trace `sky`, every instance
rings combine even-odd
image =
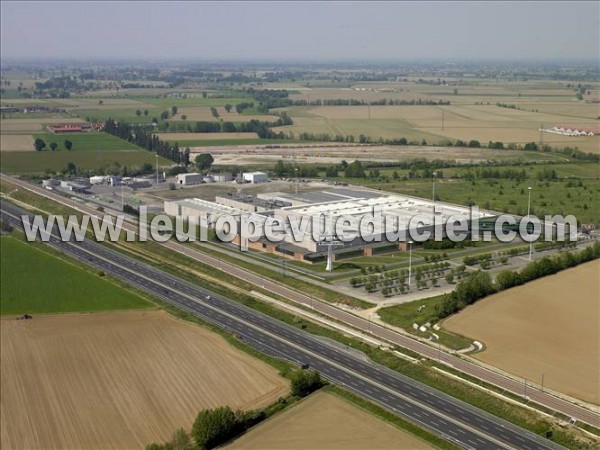
[[[54,1],[32,2],[3,0],[0,4],[1,22],[0,54],[2,58],[122,59],[287,60],[326,61],[411,60],[547,60],[570,59],[600,60],[600,2],[359,2],[140,2],[62,2]]]

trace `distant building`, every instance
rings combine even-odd
[[[189,185],[193,185],[202,184],[204,176],[198,173],[182,173],[177,175],[176,176],[176,184],[188,186]]]
[[[48,130],[56,134],[62,134],[80,132],[85,132],[93,130],[91,124],[87,123],[72,123],[67,124],[53,125],[48,126]]]
[[[232,173],[228,172],[223,172],[219,173],[211,174],[215,182],[228,182],[233,180],[233,178]]]
[[[588,125],[584,124],[580,124],[578,125],[556,125],[549,129],[545,129],[542,131],[549,133],[558,134],[568,136],[596,136],[600,135],[600,125],[596,125],[592,124]]]
[[[108,176],[108,181],[111,187],[112,186],[118,186],[122,184],[122,177],[120,176]]]
[[[243,178],[244,182],[255,184],[267,182],[268,181],[268,177],[266,173],[262,172],[245,172],[247,173],[243,173]]]

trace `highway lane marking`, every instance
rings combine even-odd
[[[303,352],[314,355],[316,357],[323,360],[328,364],[339,369],[353,374],[355,378],[365,379],[362,374],[352,371],[340,365],[339,363],[328,360],[311,350],[300,347]],[[68,243],[72,253],[82,252],[90,254],[98,259],[105,259],[98,256],[95,250],[89,250],[75,243]],[[271,331],[265,330],[260,328],[255,325],[241,322],[236,316],[232,318],[248,328],[256,329],[260,333],[266,335],[272,335]],[[221,309],[202,303],[203,308],[214,310],[222,316],[228,316]],[[195,296],[182,295],[182,291],[178,288],[174,290],[182,297],[188,297],[194,304],[200,304]],[[417,400],[409,399],[405,399],[423,410],[427,405],[420,404]],[[273,336],[278,340],[289,346],[299,347],[299,345],[292,342],[284,341],[277,336]],[[381,386],[374,382],[369,378],[366,377],[366,382],[377,386],[382,389],[392,390],[386,386]],[[144,279],[147,278],[132,270],[125,270],[140,278]],[[158,286],[165,286],[165,283],[152,279],[151,283]],[[118,263],[105,260],[107,264],[123,269]],[[404,397],[399,392],[391,391],[398,397]],[[462,423],[458,426],[470,428],[468,424]],[[246,332],[251,336],[256,336],[256,333],[250,331]],[[171,276],[160,272],[163,277],[171,278]],[[456,407],[447,408],[453,411],[459,411]],[[408,391],[414,392],[413,388],[408,387]],[[176,284],[176,277],[174,277],[172,284]],[[124,255],[121,255],[123,259],[130,259]],[[248,317],[248,314],[240,314],[244,317]],[[362,380],[359,385],[365,385]],[[421,416],[418,413],[413,413],[419,417]],[[183,303],[179,299],[179,304]],[[324,343],[319,343],[322,347]],[[148,285],[147,280],[144,284]],[[357,385],[354,381],[353,384]],[[370,389],[369,392],[373,393]],[[198,313],[198,311],[193,312]],[[450,420],[454,422],[451,418]]]
[[[343,366],[336,362],[327,359],[311,350],[306,349],[294,343],[272,334],[272,332],[262,329],[253,324],[241,321],[239,318],[212,305],[204,303],[200,303],[196,297],[183,293],[178,289],[174,289],[180,296],[187,297],[193,302],[201,305],[206,308],[214,310],[222,315],[230,315],[233,320],[248,328],[253,329],[269,337],[269,335],[277,341],[280,341],[289,346],[295,347],[303,352],[323,361],[331,366],[336,367],[338,370],[347,372],[352,375],[357,379],[361,380],[360,384],[354,380],[349,383],[357,388],[365,383],[371,384],[381,389],[389,392],[397,398],[400,398],[414,405],[420,409],[428,409],[430,406],[419,403],[418,400],[407,397],[403,394],[373,381],[363,375]],[[471,429],[470,425],[461,422],[451,417],[445,418],[459,427],[463,427]],[[509,448],[492,436],[483,436],[487,439],[505,448]],[[122,268],[126,271],[143,278],[146,277],[138,272],[125,268]],[[75,244],[69,243],[69,245],[82,249],[83,251],[96,256],[92,251],[85,249]],[[160,286],[164,284],[156,280],[148,280],[154,284]],[[431,411],[434,415],[439,416],[440,412]],[[477,430],[470,430],[479,435],[481,432]],[[431,427],[420,421],[419,422],[431,429]],[[112,263],[110,260],[106,262]],[[378,403],[382,402],[379,399]]]
[[[233,272],[245,275],[254,280],[258,280],[265,284],[294,293],[295,301],[302,303],[315,300],[320,307],[320,311],[335,318],[326,311],[333,311],[338,314],[349,315],[348,320],[344,319],[346,323],[361,324],[359,328],[364,328],[364,319],[354,316],[347,312],[334,308],[318,299],[298,300],[297,296],[306,296],[306,295],[284,286],[278,284],[271,280],[266,279],[244,269],[241,269],[226,262],[222,262],[234,276]],[[4,179],[33,193],[89,215],[99,217],[98,212],[85,205],[72,203],[59,195],[50,193],[30,184],[1,173],[0,178]],[[510,391],[514,392],[514,380],[483,367],[477,366],[450,355],[445,355],[446,360],[455,358],[457,363],[464,368],[468,368],[467,373],[478,376],[472,371],[476,370],[480,373],[486,373],[489,379],[487,381],[497,385],[493,380],[498,380],[505,384],[507,383],[511,386]],[[407,348],[407,342],[419,348],[416,352],[428,357],[433,349],[423,343],[394,332],[375,324],[379,332],[379,337],[385,340],[384,333],[402,341],[398,342],[388,338],[387,340]],[[221,259],[200,252],[194,249],[190,249],[185,254],[205,264],[218,264],[221,268]],[[167,242],[162,245],[176,252],[181,253],[178,245],[172,242]],[[121,227],[127,231],[129,227],[133,227],[133,232],[137,234],[137,229],[134,224],[126,221]],[[544,403],[537,401],[550,408],[558,403],[544,398]],[[577,416],[582,413],[580,409],[575,410],[568,415]],[[579,407],[564,400],[568,409]],[[590,411],[583,409],[583,413],[587,415]],[[564,413],[565,404],[561,408]],[[594,421],[588,423],[593,425]]]

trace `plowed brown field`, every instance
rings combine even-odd
[[[434,448],[419,439],[381,420],[367,412],[361,410],[344,400],[328,393],[317,393],[286,411],[252,430],[227,446],[228,450],[252,449],[271,450],[309,450],[313,449],[342,450],[356,450],[397,449],[424,450]]]
[[[486,346],[484,352],[474,355],[479,359],[539,385],[543,374],[545,387],[600,405],[600,355],[597,348],[600,338],[600,261],[596,260],[566,271],[488,297],[445,321],[443,327],[449,330],[483,342]]]
[[[203,408],[227,404],[234,408],[248,409],[269,404],[288,392],[290,386],[273,368],[232,347],[221,337],[197,326],[176,319],[161,311],[37,316],[32,320],[18,321],[13,317],[2,317],[1,322],[1,347],[0,448],[5,449],[27,449],[142,448],[149,442],[167,440],[178,427],[190,429],[197,412]]]

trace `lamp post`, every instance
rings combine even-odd
[[[156,167],[156,186],[158,187],[159,180],[158,165],[158,153],[155,153]]]
[[[409,289],[411,284],[412,266],[412,247],[413,241],[409,241],[409,264],[408,283],[408,284]]]
[[[532,187],[528,187],[528,200],[527,217],[529,220],[531,205],[531,195]],[[533,243],[533,242],[534,241],[530,241],[529,246],[529,261],[533,260],[532,259]]]
[[[294,168],[295,178],[295,194],[297,197],[298,193],[298,186],[299,182],[298,177],[298,167]]]

